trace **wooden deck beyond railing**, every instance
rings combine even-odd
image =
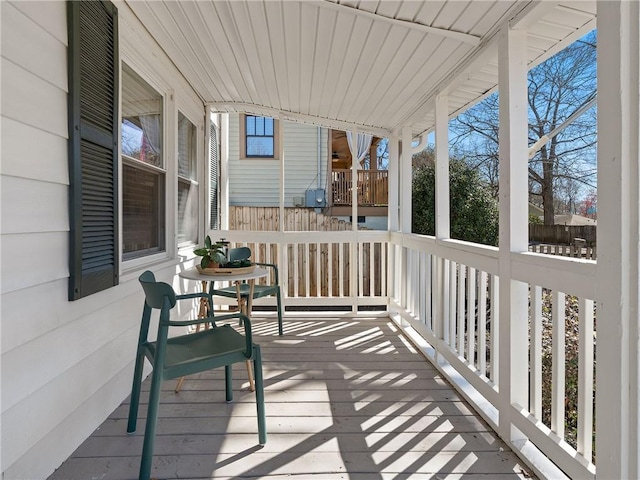
[[[358,170],[358,206],[384,206],[388,205],[388,171],[384,170]],[[352,170],[332,170],[332,205],[339,206],[352,205]]]
[[[254,320],[254,336],[263,349],[268,440],[263,448],[258,445],[254,394],[247,391],[246,369],[234,369],[234,403],[225,403],[222,371],[214,371],[187,378],[180,393],[173,392],[175,382],[168,381],[163,385],[152,474],[154,478],[190,478],[211,479],[248,478],[337,480],[346,478],[360,480],[391,478],[474,478],[501,479],[532,478],[523,464],[427,361],[408,342],[388,318],[320,318],[316,315],[285,320],[285,337],[278,337],[275,319]],[[126,419],[129,405],[125,401],[48,480],[83,480],[91,478],[114,480],[137,478],[144,431],[144,418],[138,419],[138,431],[131,436],[126,434]],[[141,401],[141,416],[146,415],[147,380]]]

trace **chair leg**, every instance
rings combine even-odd
[[[249,384],[249,388],[251,392],[255,391],[255,383],[253,374],[252,369],[251,361],[250,360],[246,360],[246,365],[248,376]]]
[[[159,406],[160,394],[162,379],[160,370],[154,368],[152,375],[151,387],[150,391],[147,416],[142,454],[140,467],[139,480],[149,480],[153,457],[153,451]]]
[[[142,373],[145,356],[139,353],[136,356],[136,360],[134,370],[130,403],[128,422],[127,427],[127,433],[134,433],[136,429],[138,411],[141,388]]]
[[[281,292],[279,288],[276,296],[277,298],[277,305],[278,323],[278,327],[279,335],[282,336],[283,334],[283,326],[282,311]]]
[[[254,345],[254,363],[256,387],[256,400],[258,424],[259,442],[260,445],[264,445],[267,439],[266,424],[266,418],[264,400],[264,385],[262,368],[261,351],[259,345]]]
[[[183,384],[185,377],[180,377],[178,381],[174,390],[175,393],[179,393]]]
[[[225,381],[226,401],[230,403],[233,399],[232,375],[232,365],[225,365]]]

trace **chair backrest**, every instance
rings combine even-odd
[[[251,257],[251,249],[248,247],[239,247],[235,248],[230,248],[227,253],[227,258],[228,262],[246,260]]]
[[[147,304],[152,308],[161,309],[163,306],[164,298],[168,296],[171,309],[176,305],[176,296],[175,292],[171,286],[163,282],[157,282],[154,275],[151,271],[146,271],[140,275],[139,280],[145,293],[145,299]]]

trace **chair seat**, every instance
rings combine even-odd
[[[201,362],[209,362],[212,368],[229,364],[229,357],[245,357],[246,341],[242,335],[228,325],[224,325],[200,332],[173,337],[167,340],[163,378],[176,378],[191,373],[190,366],[194,366],[194,372],[202,370]],[[151,355],[155,357],[156,342],[150,342],[146,345]]]
[[[264,296],[268,296],[276,294],[279,286],[265,285],[254,285],[254,291],[253,298],[260,298]],[[237,295],[236,286],[232,286],[230,287],[225,287],[214,291],[215,295],[225,296],[231,298],[236,298]],[[242,283],[244,284],[240,284],[240,295],[243,297],[248,297],[250,292],[250,285]]]

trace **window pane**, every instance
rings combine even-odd
[[[255,123],[256,117],[250,116],[246,116],[246,134],[249,135],[255,135]]]
[[[163,168],[162,147],[163,140],[162,135],[162,96],[129,67],[123,63],[122,76],[122,154],[138,160],[159,167]]]
[[[253,156],[274,157],[274,142],[273,137],[247,137],[247,156]]]
[[[197,134],[195,125],[188,120],[183,114],[179,112],[178,119],[178,175],[192,180],[196,180],[196,136]]]
[[[244,154],[248,157],[275,157],[275,122],[273,118],[267,117],[262,117],[246,115],[245,120],[246,124],[245,139],[244,138],[246,149]]]
[[[164,250],[164,232],[165,228],[164,221],[164,174],[152,172],[126,164],[123,164],[123,253],[127,259]]]
[[[198,187],[190,182],[179,179],[178,184],[178,244],[188,242],[197,243],[198,235]]]
[[[197,163],[196,142],[197,131],[195,125],[188,120],[180,111],[178,117],[178,229],[177,236],[178,244],[188,242],[197,244],[198,236],[198,188],[195,182],[197,175],[196,167]]]

